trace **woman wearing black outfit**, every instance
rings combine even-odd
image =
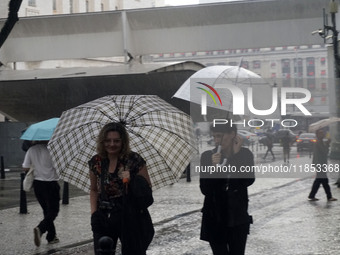
[[[204,205],[202,211],[203,215],[202,219],[201,234],[201,239],[209,242],[214,255],[244,255],[247,237],[249,233],[249,227],[252,222],[252,218],[248,213],[248,196],[247,187],[251,185],[255,180],[254,172],[245,173],[235,172],[227,173],[222,176],[214,176],[208,173],[209,177],[201,174],[200,183],[201,192],[205,195]],[[242,166],[254,166],[253,153],[246,148],[241,147],[242,141],[237,135],[237,130],[235,126],[221,125],[211,128],[217,148],[204,152],[201,157],[201,167],[208,166],[215,166],[222,163],[226,158],[226,166],[234,166],[236,170],[240,170]],[[222,146],[219,153],[218,145]]]

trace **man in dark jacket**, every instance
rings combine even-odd
[[[214,174],[201,172],[200,185],[201,192],[205,195],[204,205],[202,211],[201,239],[209,242],[214,255],[244,255],[247,237],[249,233],[249,227],[252,222],[252,218],[248,213],[248,194],[247,187],[251,185],[256,180],[253,171],[249,171],[246,173],[240,173],[240,169],[247,167],[248,171],[254,164],[253,154],[249,149],[241,147],[242,142],[239,136],[237,136],[237,130],[235,126],[225,125],[218,125],[211,128],[216,145],[215,149],[204,152],[201,157],[201,169],[209,167],[215,167],[221,169],[224,161],[224,169],[232,168],[232,171]]]
[[[313,158],[312,162],[317,171],[315,180],[314,180],[311,191],[307,200],[314,201],[320,200],[315,196],[321,184],[322,184],[326,194],[328,201],[337,201],[337,199],[332,197],[331,188],[330,190],[329,181],[327,175],[328,154],[329,150],[330,139],[325,143],[323,140],[325,136],[324,131],[321,129],[316,131],[317,142],[314,146]]]

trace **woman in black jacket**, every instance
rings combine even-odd
[[[209,242],[214,255],[241,255],[245,253],[246,240],[249,233],[249,227],[252,222],[252,218],[248,213],[248,196],[247,187],[251,185],[256,180],[253,172],[249,171],[254,164],[253,154],[249,149],[241,147],[242,142],[240,137],[237,134],[236,126],[224,125],[218,125],[211,128],[216,145],[215,149],[204,152],[201,157],[201,169],[215,169],[214,173],[201,171],[200,186],[201,191],[205,196],[204,205],[202,211],[203,215],[202,219],[201,234],[201,239]],[[247,169],[247,173],[239,171]],[[218,169],[225,169],[218,173]]]

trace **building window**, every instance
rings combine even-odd
[[[326,83],[322,83],[321,85],[321,89],[324,90],[328,89],[327,88],[327,84]]]
[[[28,2],[28,6],[35,7],[36,7],[36,0],[29,0]]]
[[[325,57],[321,57],[320,61],[321,65],[325,65],[326,61],[326,58]]]
[[[295,83],[295,87],[297,87],[302,88],[303,86],[303,79],[301,78],[296,78],[294,79]]]
[[[307,59],[306,57],[307,71],[307,76],[310,77],[315,77],[315,61],[314,57],[308,57]]]
[[[271,62],[271,66],[270,64],[271,68],[275,68],[276,66],[276,62]]]
[[[307,88],[311,90],[314,90],[316,86],[315,85],[315,79],[311,78],[312,79],[307,79]]]
[[[256,60],[254,61],[253,62],[253,69],[257,69],[261,68],[261,61],[257,60]]]
[[[242,61],[241,66],[242,67],[246,69],[250,68],[249,67],[249,65],[248,61]]]
[[[325,76],[326,74],[326,70],[321,70],[321,76]]]
[[[295,78],[301,78],[303,75],[303,62],[301,58],[295,58],[294,61],[294,70]]]

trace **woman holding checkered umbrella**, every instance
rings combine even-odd
[[[154,232],[150,215],[147,208],[153,201],[151,187],[151,182],[147,170],[145,160],[137,153],[130,150],[128,134],[124,126],[120,123],[109,123],[103,127],[99,134],[97,142],[97,153],[89,162],[91,187],[90,191],[91,213],[91,223],[94,240],[94,248],[97,255],[98,242],[101,237],[108,236],[112,238],[114,247],[116,247],[118,237],[122,244],[122,248],[123,254],[132,254],[136,255],[141,254],[146,254],[146,250],[152,239]],[[147,221],[148,229],[140,229],[140,221]],[[138,194],[135,193],[136,186],[142,186],[143,192]],[[143,240],[143,236],[149,236],[149,240]]]

